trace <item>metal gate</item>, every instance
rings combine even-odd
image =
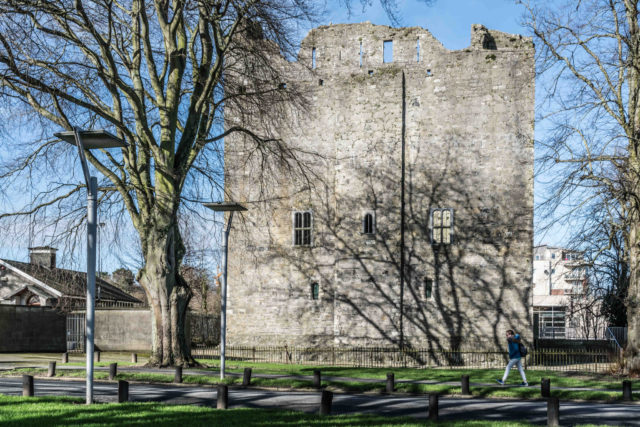
[[[85,352],[85,330],[86,316],[84,312],[81,313],[71,313],[67,315],[66,331],[67,352]]]

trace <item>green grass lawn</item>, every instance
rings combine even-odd
[[[171,405],[155,403],[96,404],[89,406],[83,404],[81,400],[61,397],[44,397],[28,398],[0,395],[0,425],[7,427],[54,425],[113,426],[120,425],[153,426],[209,426],[213,425],[236,426],[398,426],[423,426],[432,424],[424,420],[417,420],[410,418],[384,417],[372,415],[320,416],[291,411],[252,409],[217,410],[201,406]],[[438,422],[437,426],[465,427],[486,426],[509,427],[524,427],[532,424],[516,422],[474,421],[459,421],[455,422]]]

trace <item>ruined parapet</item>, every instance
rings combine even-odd
[[[470,48],[476,50],[480,49],[487,50],[531,49],[533,49],[533,45],[532,38],[528,37],[524,37],[521,35],[505,33],[500,31],[487,29],[485,26],[478,24],[474,24],[472,27],[471,44]]]

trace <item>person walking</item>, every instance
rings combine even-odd
[[[502,379],[495,380],[501,385],[504,385],[507,379],[511,369],[515,365],[517,365],[522,381],[521,386],[528,386],[528,384],[521,361],[522,356],[520,350],[520,335],[515,333],[513,330],[507,330],[506,333],[509,355],[509,361],[507,365]]]

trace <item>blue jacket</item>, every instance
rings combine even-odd
[[[519,344],[515,341],[520,339],[520,335],[516,334],[513,339],[508,337],[507,342],[508,340],[509,359],[519,359],[522,357],[521,356],[519,348]]]

